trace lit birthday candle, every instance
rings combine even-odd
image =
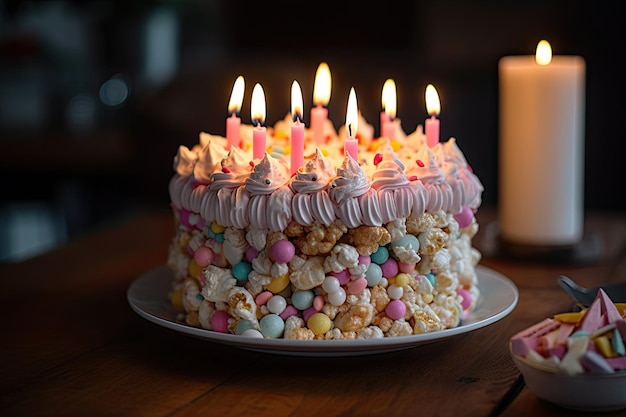
[[[352,87],[349,94],[346,116],[346,127],[348,134],[348,136],[344,143],[345,153],[350,155],[354,160],[358,161],[358,140],[356,137],[358,126],[358,110],[356,94],[354,88]]]
[[[382,105],[383,109],[380,115],[381,121],[380,126],[381,132],[381,136],[391,139],[395,138],[395,127],[394,120],[396,116],[397,99],[396,96],[396,88],[394,80],[389,79],[383,84],[382,97]]]
[[[432,147],[439,143],[440,129],[440,123],[436,116],[440,113],[441,106],[438,94],[435,88],[432,84],[427,84],[425,96],[427,111],[431,116],[430,118],[425,120],[425,131],[427,146]]]
[[[251,101],[251,119],[254,126],[253,133],[253,159],[263,159],[266,151],[266,129],[264,125],[266,116],[266,108],[265,95],[262,87],[258,82],[253,89]]]
[[[242,104],[245,87],[245,84],[243,76],[239,76],[235,81],[228,106],[228,112],[231,116],[226,119],[226,137],[228,140],[229,148],[232,146],[240,146],[241,141],[240,136],[240,130],[241,120],[239,116]]]
[[[301,89],[299,83],[294,80],[291,91],[291,111],[293,123],[291,130],[291,175],[295,174],[300,166],[304,165],[304,123],[302,123],[303,107],[303,102]]]
[[[326,141],[324,129],[328,115],[328,110],[326,106],[328,105],[330,98],[332,81],[329,66],[323,61],[318,67],[315,78],[313,97],[313,101],[314,105],[311,109],[311,118],[310,122],[314,140],[317,146],[323,145]]]

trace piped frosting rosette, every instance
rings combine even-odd
[[[330,188],[329,195],[335,206],[335,214],[348,228],[355,228],[363,224],[363,217],[359,202],[359,197],[366,193],[370,189],[370,185],[368,180],[358,163],[350,155],[346,155],[341,167],[337,169],[337,175],[331,183]]]
[[[411,165],[407,171],[408,177],[416,176],[423,184],[428,193],[428,197],[426,203],[426,210],[432,212],[436,212],[440,210],[446,210],[449,206],[452,199],[452,190],[449,184],[446,183],[446,179],[444,174],[438,165],[435,154],[426,146],[422,146],[417,152],[415,163]]]
[[[458,167],[455,161],[453,161],[445,151],[443,143],[439,143],[431,149],[436,156],[442,171],[452,191],[451,196],[447,210],[453,214],[460,213],[466,201],[466,194],[465,183],[461,180]]]
[[[197,154],[189,149],[184,145],[180,145],[173,160],[173,168],[176,173],[171,179],[169,183],[169,193],[171,197],[172,204],[175,208],[179,209],[183,208],[181,196],[183,188],[192,174],[194,166],[198,158]]]
[[[232,147],[226,156],[221,162],[221,171],[215,172],[212,176],[212,181],[209,187],[207,194],[216,194],[215,197],[206,197],[216,199],[217,205],[213,206],[206,205],[204,211],[211,210],[215,212],[215,220],[221,225],[226,227],[233,226],[240,228],[245,228],[248,223],[248,210],[249,194],[245,187],[246,180],[250,175],[252,168],[249,162],[252,158],[252,154],[237,147]],[[202,212],[206,216],[207,213]]]
[[[473,172],[471,168],[457,144],[455,138],[450,138],[448,141],[442,144],[443,149],[447,159],[457,166],[459,178],[463,182],[465,191],[465,202],[464,204],[473,209],[477,209],[482,204],[482,194],[484,188],[478,177]]]
[[[224,140],[218,140],[218,137],[205,134],[200,142],[205,144],[201,148],[195,145],[194,148],[199,148],[197,152],[198,159],[194,165],[192,174],[182,191],[181,197],[183,206],[193,212],[198,213],[201,211],[202,201],[208,185],[211,181],[211,175],[220,168],[220,161],[226,155],[226,151],[224,147]]]
[[[260,230],[281,231],[285,229],[292,218],[291,203],[293,192],[287,184],[290,178],[288,171],[282,163],[265,152],[264,158],[258,162],[245,182],[245,186],[250,195],[249,210],[250,226]]]
[[[413,202],[413,198],[411,190],[410,182],[404,172],[405,168],[404,164],[398,159],[396,154],[390,146],[384,146],[379,155],[381,155],[381,160],[377,162],[376,169],[372,177],[372,188],[377,191],[379,201],[381,210],[382,222],[387,223],[395,219],[408,217],[411,213]]]
[[[328,226],[335,220],[334,208],[327,191],[328,185],[331,180],[335,175],[335,169],[324,156],[320,149],[316,148],[313,158],[308,161],[297,171],[295,176],[291,182],[291,187],[295,192],[292,201],[292,211],[294,219],[300,224],[308,227],[316,221]]]

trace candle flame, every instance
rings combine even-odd
[[[547,65],[551,63],[552,57],[552,51],[551,46],[549,42],[545,40],[541,40],[537,45],[536,54],[536,62],[540,65]]]
[[[432,84],[428,84],[426,88],[425,96],[426,104],[427,111],[429,115],[438,115],[441,110],[441,106],[438,94],[435,88]]]
[[[266,106],[264,90],[258,82],[254,87],[252,94],[251,103],[251,114],[252,124],[256,126],[259,125],[263,126],[265,122],[266,112]]]
[[[330,98],[332,81],[329,66],[324,62],[320,63],[316,72],[314,86],[313,101],[315,105],[320,105],[324,106],[328,105]]]
[[[244,78],[240,75],[236,80],[234,84],[229,103],[228,108],[228,114],[236,113],[238,115],[241,109],[244,94],[245,86]]]
[[[348,137],[355,137],[358,127],[358,110],[356,94],[353,86],[350,91],[348,100],[346,116],[346,127],[348,131]]]
[[[298,82],[294,80],[292,84],[291,93],[291,107],[292,119],[295,123],[296,120],[302,120],[303,110],[303,101],[302,94],[300,86]]]
[[[385,113],[393,120],[396,116],[397,99],[396,94],[396,87],[395,83],[393,79],[387,79],[383,85],[382,96],[382,106]]]

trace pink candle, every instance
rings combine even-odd
[[[300,87],[296,80],[292,85],[291,96],[292,94],[292,118],[294,122],[291,128],[291,175],[295,174],[299,168],[304,164],[304,125],[301,121],[303,112],[302,95]]]
[[[251,117],[253,125],[255,126],[253,130],[253,160],[260,159],[264,157],[266,150],[266,129],[263,125],[266,117],[265,98],[264,92],[260,84],[257,83],[253,90],[251,102]]]
[[[228,141],[228,147],[236,146],[240,146],[241,141],[240,136],[240,129],[241,121],[238,116],[241,109],[245,86],[244,80],[243,76],[239,76],[235,81],[229,102],[228,111],[231,116],[226,119],[226,137]]]
[[[358,139],[356,139],[356,135],[358,128],[358,111],[356,95],[354,88],[352,87],[349,94],[346,117],[346,127],[348,136],[344,143],[344,151],[346,155],[350,155],[354,160],[358,161]]]
[[[440,123],[436,116],[436,115],[440,113],[440,102],[439,97],[435,88],[432,84],[429,84],[426,89],[426,102],[427,112],[432,116],[425,121],[425,131],[427,146],[432,147],[439,143],[440,133]]]
[[[311,128],[313,132],[313,136],[315,143],[319,146],[326,143],[326,139],[324,130],[326,122],[328,118],[328,111],[326,107],[329,103],[332,83],[329,67],[324,61],[318,67],[315,78],[313,100],[315,105],[311,109]]]
[[[381,112],[381,123],[380,127],[381,131],[381,136],[386,138],[393,139],[395,136],[395,125],[394,121],[396,114],[396,91],[395,82],[391,79],[387,79],[383,87],[382,94],[382,102],[383,112]]]

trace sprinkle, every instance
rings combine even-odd
[[[423,162],[422,161],[418,159],[418,160],[415,161],[416,163],[419,167],[423,167],[425,166]]]
[[[225,166],[223,167],[222,168],[222,172],[225,173],[229,173],[231,172],[229,168]]]
[[[254,168],[254,165],[255,167],[254,161],[250,161],[249,163],[252,168]]]
[[[376,167],[382,160],[382,155],[379,153],[378,153],[374,156],[374,160],[373,162]]]
[[[418,179],[418,177],[414,175],[414,176],[409,177],[409,181],[417,181]]]

